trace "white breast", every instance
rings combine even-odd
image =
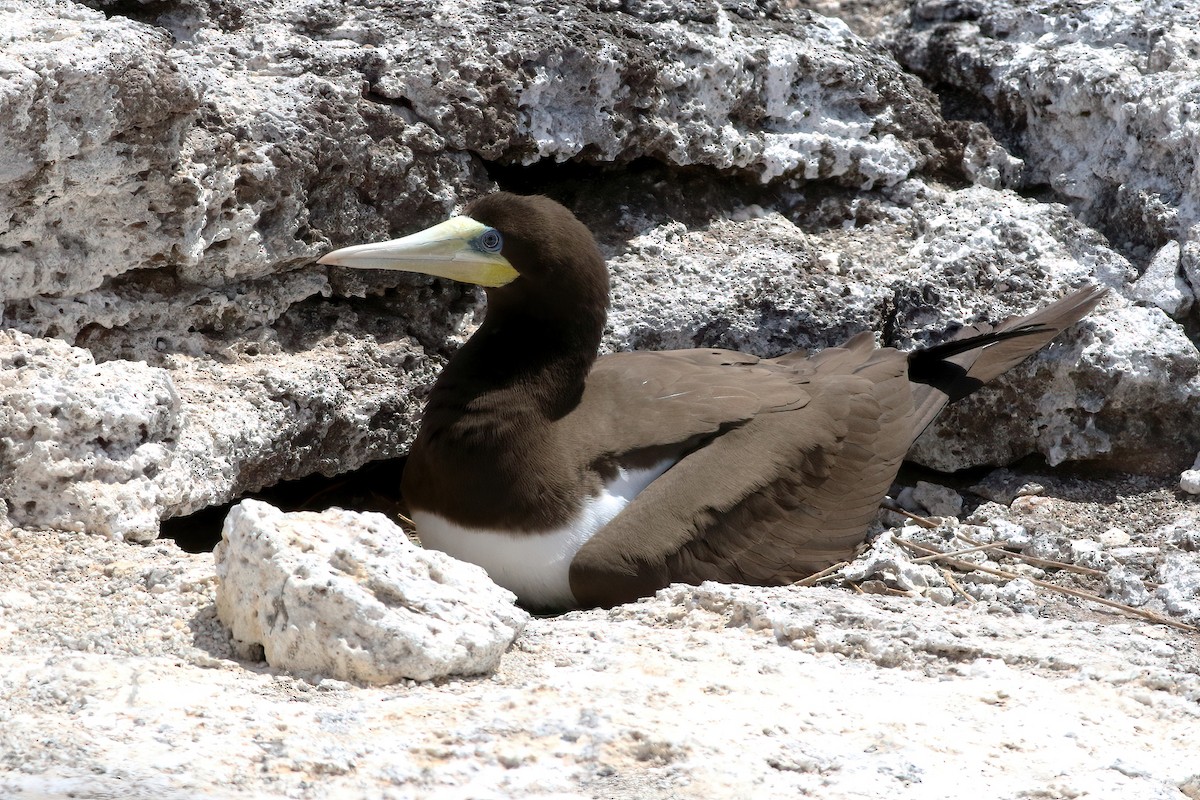
[[[599,495],[586,501],[577,517],[561,528],[535,533],[525,532],[518,534],[460,526],[432,513],[414,510],[412,517],[422,544],[462,560],[477,564],[485,569],[493,581],[515,593],[522,603],[535,607],[570,608],[577,605],[569,586],[569,567],[578,550],[647,486],[670,467],[674,461],[666,460],[644,470],[621,470]]]

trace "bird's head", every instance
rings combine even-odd
[[[523,196],[500,191],[474,200],[462,214],[419,232],[394,240],[337,249],[319,259],[319,263],[366,269],[396,270],[421,273],[484,286],[493,302],[520,299],[527,305],[544,303],[572,305],[574,300],[607,308],[608,276],[604,261],[590,232],[566,207],[544,196]]]

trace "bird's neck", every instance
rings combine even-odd
[[[431,512],[457,524],[484,528],[507,525],[514,528],[549,529],[563,524],[577,512],[579,474],[564,461],[554,422],[577,407],[600,340],[604,316],[588,325],[559,325],[543,320],[536,324],[489,319],[456,354],[436,382],[426,406],[420,431],[410,453],[402,487],[411,509]]]
[[[474,417],[471,426],[487,424],[490,417],[499,416],[520,421],[522,417],[533,414],[545,420],[557,420],[575,407],[582,393],[587,376],[595,360],[604,325],[603,311],[555,316],[489,314],[480,328],[450,361],[431,393],[425,416],[425,426],[450,423],[464,414]]]

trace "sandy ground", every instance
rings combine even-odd
[[[238,662],[215,615],[212,555],[184,553],[167,540],[142,547],[71,534],[12,531],[0,537],[0,796],[8,798],[380,797],[391,798],[714,798],[815,796],[825,798],[1113,798],[1150,800],[1200,797],[1200,636],[1040,591],[1033,600],[936,603],[924,597],[859,594],[850,588],[675,587],[628,607],[533,620],[493,676],[378,688],[291,677],[260,663]],[[1147,547],[1167,522],[1195,513],[1195,504],[1163,484],[1128,478],[1102,482],[1033,476],[1047,489],[1037,503],[1014,504],[1023,513],[1035,508],[1069,532],[1127,530],[1109,549]]]

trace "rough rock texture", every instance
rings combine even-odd
[[[1200,10],[1177,0],[920,0],[490,2],[341,5],[302,0],[0,1],[0,796],[17,798],[382,797],[470,796],[483,798],[948,797],[1168,800],[1200,797],[1200,639],[1200,514],[1178,481],[1200,446],[1200,355],[1195,347],[1200,271],[1197,101]],[[956,325],[1027,312],[1089,279],[1114,289],[1099,311],[1049,349],[949,413],[918,443],[914,457],[941,469],[1012,461],[1030,453],[1171,475],[1106,479],[1002,470],[962,493],[927,487],[917,496],[951,516],[931,532],[895,519],[855,561],[814,588],[676,587],[631,606],[529,621],[492,676],[377,686],[297,676],[252,658],[218,619],[214,558],[153,541],[160,523],[288,478],[343,472],[408,448],[425,388],[480,318],[479,294],[429,279],[327,270],[311,263],[326,247],[410,232],[497,185],[563,199],[596,231],[614,276],[614,303],[605,348],[731,346],[766,354],[831,344],[868,327],[902,348],[937,340]],[[313,547],[309,575],[324,569],[336,585],[385,538],[378,517],[282,516],[296,538],[341,521],[375,532]],[[965,563],[1007,569],[1014,579],[916,561],[911,543],[961,549],[969,537],[1001,548],[961,555]],[[1173,629],[1053,592],[1039,583],[1098,594],[1186,627]],[[224,595],[231,622],[256,606]]]
[[[894,49],[902,63],[927,78],[955,114],[988,120],[997,137],[1025,162],[1023,185],[1046,187],[1071,204],[1083,220],[1105,232],[1121,250],[1146,258],[1170,240],[1194,242],[1200,239],[1200,123],[1193,110],[1200,97],[1200,7],[1177,0],[1107,0],[1097,3],[1067,3],[1050,0],[981,0],[966,5],[956,0],[923,0],[912,7],[910,28],[900,30]]]
[[[1195,495],[1200,494],[1200,454],[1198,454],[1192,465],[1191,469],[1185,470],[1181,473],[1179,485],[1181,490],[1190,494]]]
[[[1129,3],[1101,4],[1119,14],[1060,9],[1055,4],[981,3],[975,22],[936,2],[887,18],[895,3],[826,2],[812,9],[847,15],[859,30],[888,36],[896,53],[926,76],[936,75],[934,96],[895,61],[885,46],[856,36],[842,22],[805,11],[739,4],[419,2],[381,8],[260,0],[235,6],[217,0],[139,4],[96,2],[94,11],[67,0],[1,6],[5,77],[0,81],[0,322],[17,372],[1,379],[13,406],[0,421],[0,494],[16,524],[89,530],[142,541],[155,535],[156,522],[313,472],[335,474],[402,453],[411,441],[423,392],[443,359],[469,334],[481,311],[476,293],[419,278],[328,271],[310,262],[330,245],[391,236],[445,216],[456,204],[499,183],[569,201],[598,232],[615,275],[609,348],[725,345],[767,354],[835,343],[862,328],[902,347],[935,339],[956,324],[1026,312],[1085,280],[1098,280],[1153,312],[1117,298],[1053,349],[963,406],[922,440],[915,457],[939,469],[1004,462],[1035,452],[1054,462],[1086,458],[1133,470],[1178,471],[1199,446],[1200,355],[1170,314],[1185,320],[1200,244],[1185,234],[1196,207],[1192,121],[1182,116],[1193,82],[1187,45],[1192,15],[1154,2],[1149,17],[1163,22],[1140,39],[1140,22],[1121,21]],[[1064,183],[1057,196],[1108,233],[1098,215],[1120,183],[1129,187],[1116,207],[1144,209],[1158,203],[1171,235],[1148,234],[1159,265],[1138,281],[1151,253],[1117,242],[1132,264],[1061,206],[1022,198],[1004,188],[1056,182],[1046,176],[1065,169],[1096,177]],[[1030,110],[1023,121],[964,102],[970,82],[990,72],[1013,110],[1025,75],[1049,98],[1062,82],[1048,74],[1114,91],[1068,92],[1092,117]],[[1146,74],[1131,71],[1142,51],[1112,47],[1104,60],[1085,58],[1110,33],[1118,42],[1148,49]],[[1130,134],[1131,150],[1117,159],[1111,129]],[[1052,70],[1000,35],[1049,54]],[[987,129],[992,125],[1020,158],[1000,149]],[[1158,136],[1164,120],[1180,119],[1173,136]],[[1039,50],[1041,30],[1064,47]],[[37,373],[15,363],[39,352]]]
[[[1132,287],[1132,295],[1134,299],[1156,306],[1173,318],[1182,318],[1191,309],[1194,299],[1191,288],[1181,272],[1180,265],[1181,248],[1178,242],[1172,241],[1161,247],[1151,260],[1145,271]]]
[[[273,668],[315,680],[329,678],[373,684],[491,673],[529,618],[514,605],[515,595],[491,583],[483,569],[413,545],[399,527],[382,515],[339,511],[285,514],[261,501],[245,500],[230,511],[215,555],[217,581],[216,612],[242,652],[253,645]]]
[[[44,294],[73,294],[98,287],[105,279],[136,267],[165,266],[204,222],[204,206],[196,203],[198,188],[175,170],[199,103],[199,91],[168,54],[171,39],[164,31],[119,17],[109,19],[71,2],[44,4],[9,3],[0,8],[0,48],[2,52],[0,162],[0,300],[28,298]]]
[[[316,472],[332,473],[396,451],[414,436],[420,389],[431,382],[437,366],[405,340],[385,344],[334,334],[301,353],[248,343],[219,361],[172,355],[161,369],[136,360],[96,362],[90,352],[53,339],[35,339],[12,330],[0,332],[0,491],[13,524],[83,531],[143,542],[157,537],[161,517],[189,513],[244,491]]]
[[[622,226],[644,230],[610,261],[614,285],[609,344],[615,349],[720,346],[775,355],[798,346],[828,346],[864,329],[882,330],[884,342],[907,348],[929,341],[956,325],[1026,313],[1055,299],[1063,287],[1091,278],[1119,288],[1136,274],[1128,263],[1057,205],[1034,203],[1007,192],[978,187],[951,192],[911,181],[879,197],[854,201],[865,220],[850,227],[813,230],[815,218],[743,208],[742,217],[689,227],[681,222],[649,223],[632,210]],[[1074,459],[1109,458],[1128,468],[1177,471],[1193,437],[1196,398],[1200,397],[1200,354],[1181,328],[1158,309],[1146,309],[1115,296],[1052,346],[942,416],[916,446],[913,458],[936,469],[951,470],[982,464],[1003,464],[1037,451],[1053,463]],[[992,288],[985,298],[978,294],[981,284]]]
[[[918,481],[913,488],[912,499],[928,514],[934,516],[948,516],[955,517],[959,515],[963,506],[963,498],[958,493],[951,489],[924,481]]]
[[[381,235],[445,214],[460,193],[484,187],[484,162],[579,158],[595,163],[646,158],[746,172],[764,181],[781,176],[833,180],[855,187],[896,184],[916,170],[962,169],[945,155],[962,125],[946,123],[919,82],[834,19],[752,11],[749,20],[714,9],[685,9],[683,14],[576,8],[547,9],[478,3],[452,11],[434,2],[373,9],[284,2],[159,5],[136,22],[59,0],[34,7],[13,6],[4,15],[6,53],[19,77],[7,80],[0,98],[8,120],[3,209],[9,222],[0,239],[10,262],[0,296],[9,301],[97,288],[106,277],[148,267],[166,267],[185,282],[217,286],[295,268],[333,243]],[[79,260],[104,260],[105,270],[79,270]]]
[[[1200,666],[1196,634],[1159,627],[1031,590],[991,585],[992,599],[944,606],[918,596],[886,597],[825,588],[672,587],[655,598],[614,609],[532,620],[492,677],[370,687],[333,680],[302,680],[260,662],[237,659],[228,633],[216,618],[216,574],[211,554],[190,555],[165,542],[135,548],[94,536],[17,531],[0,540],[0,625],[0,794],[14,798],[334,797],[687,798],[818,795],[831,800],[881,796],[902,798],[1095,796],[1121,800],[1175,800],[1200,782],[1196,761]],[[1171,546],[1154,532],[1157,519],[1179,512],[1178,500],[1126,484],[1101,487],[1143,504],[1117,506],[1066,501],[1059,486],[1037,475],[1060,505],[1052,511],[1081,537],[1093,532],[1079,516],[1100,521],[1119,507],[1135,545],[1169,556]]]

